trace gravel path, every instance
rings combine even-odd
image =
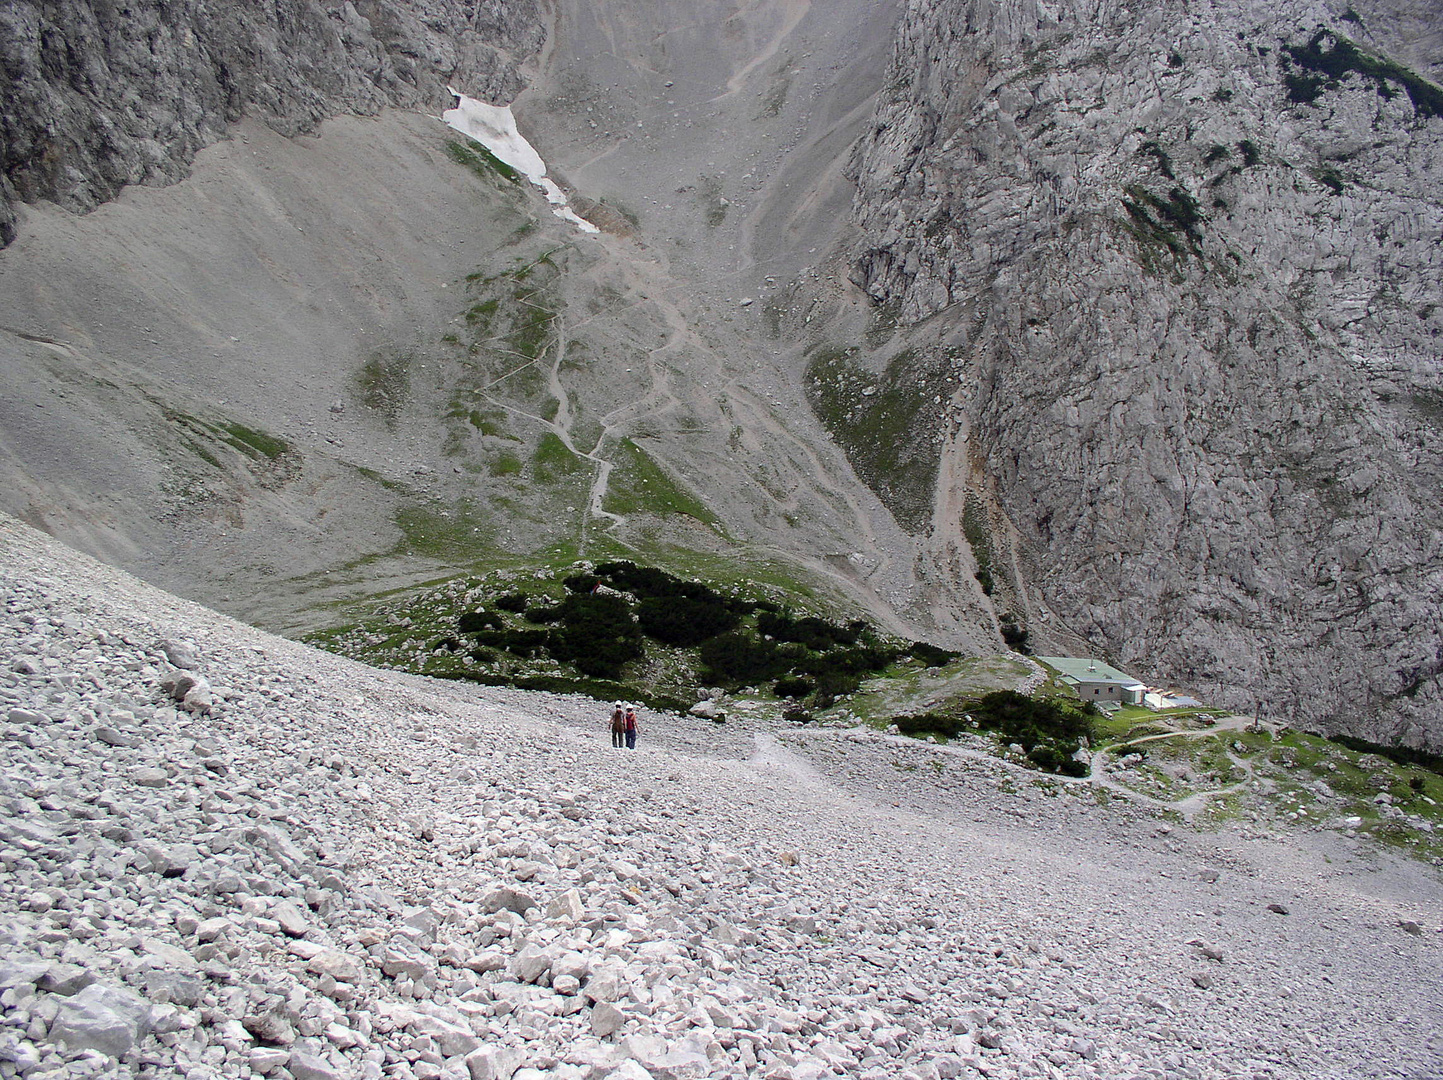
[[[371,669],[256,631],[92,562],[8,519],[0,519],[0,715],[4,715],[0,837],[0,1076],[546,1079],[1086,1077],[1435,1077],[1443,1074],[1438,873],[1331,834],[1300,833],[1277,844],[1171,826],[1143,809],[993,762],[875,733],[645,715],[638,751],[611,749],[604,707],[583,699],[451,685]]]

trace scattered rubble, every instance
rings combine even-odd
[[[1000,761],[949,760],[951,786],[894,766],[939,750],[867,733],[809,730],[804,737],[682,716],[650,718],[646,745],[624,755],[610,748],[604,707],[577,698],[463,687],[378,671],[252,630],[103,568],[16,524],[0,523],[0,806],[0,1077],[264,1077],[270,1080],[665,1080],[756,1077],[777,1080],[1249,1075],[1327,1077],[1427,1075],[1443,1063],[1435,874],[1405,862],[1329,891],[1312,861],[1268,863],[1181,828],[1164,835],[1141,810],[1102,807],[1071,788],[1039,788]],[[180,671],[210,684],[210,708],[193,710],[175,695]],[[1291,920],[1259,913],[1270,896],[1300,894],[1315,889]],[[175,668],[178,640],[193,641],[194,669]]]

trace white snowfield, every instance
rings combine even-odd
[[[638,750],[611,748],[605,702],[449,684],[373,669],[260,632],[150,588],[0,514],[0,1077],[45,1080],[824,1080],[1421,1080],[1443,1076],[1443,953],[1438,872],[1330,833],[1302,830],[1264,842],[1242,831],[1200,832],[1001,763],[863,730],[804,729],[737,716],[724,725],[644,710]]]
[[[569,207],[567,198],[556,183],[547,176],[547,167],[539,152],[520,134],[510,106],[495,106],[467,96],[449,87],[458,100],[458,106],[442,113],[442,120],[450,127],[484,146],[500,160],[525,176],[542,191],[553,208],[553,213],[587,233],[596,234],[600,229],[577,214]]]

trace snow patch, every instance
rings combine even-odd
[[[600,230],[569,208],[565,194],[547,175],[546,163],[532,145],[520,134],[510,107],[491,105],[448,88],[458,101],[457,106],[443,113],[441,119],[450,127],[482,145],[498,159],[525,176],[542,191],[555,214],[587,233],[596,234]]]

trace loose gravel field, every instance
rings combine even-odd
[[[1168,824],[1144,810],[993,761],[862,730],[797,730],[739,716],[726,724],[648,713],[636,752],[611,748],[604,707],[585,699],[465,687],[380,671],[265,634],[158,591],[7,519],[0,520],[1,694],[0,1077],[540,1078],[1097,1077],[1436,1077],[1443,1074],[1443,952],[1438,871],[1334,834],[1298,831],[1275,840]]]

